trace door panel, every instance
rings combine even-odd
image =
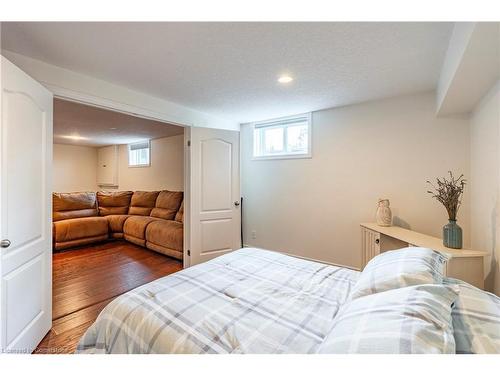
[[[220,139],[209,139],[201,141],[201,167],[202,179],[201,183],[203,188],[201,192],[202,194],[202,208],[203,212],[222,210],[231,210],[232,206],[232,144]]]
[[[6,316],[15,316],[17,319],[11,319],[6,328],[6,342],[7,346],[11,344],[13,340],[17,338],[25,328],[39,316],[43,311],[43,303],[42,299],[43,293],[42,289],[43,281],[43,257],[39,255],[14,271],[4,276],[5,286],[5,299],[7,307]],[[38,281],[33,285],[34,279]],[[25,293],[18,293],[22,290]]]
[[[51,175],[52,153],[52,114],[53,98],[50,92],[7,60],[2,57],[1,76],[1,89],[0,212],[0,239],[10,241],[10,246],[0,249],[0,348],[8,352],[31,352],[51,327],[51,254]]]
[[[240,230],[241,216],[239,204],[240,199],[239,168],[239,132],[225,130],[201,128],[192,128],[190,134],[191,139],[190,154],[190,179],[189,183],[190,213],[189,221],[190,225],[190,264],[193,265],[213,258],[241,247],[241,237]]]
[[[9,233],[12,244],[8,251],[13,251],[41,238],[43,234],[44,220],[42,220],[43,201],[39,190],[42,183],[44,170],[43,145],[46,123],[44,111],[33,100],[24,93],[4,91],[4,101],[7,111],[5,118],[7,122],[16,125],[9,127],[5,135],[6,147],[6,173],[9,177],[6,181],[6,193],[7,203],[6,220],[3,224]],[[23,199],[18,203],[15,198],[37,196],[36,202],[31,199]],[[42,124],[33,128],[32,124]],[[22,150],[23,156],[17,154]],[[17,173],[17,171],[25,171],[25,173]],[[15,227],[17,230],[8,230]]]
[[[233,243],[231,236],[226,235],[233,230],[233,224],[231,219],[219,219],[217,220],[205,220],[201,222],[201,254],[208,254],[213,252],[228,251],[232,250]]]

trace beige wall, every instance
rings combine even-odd
[[[467,119],[437,119],[435,115],[435,94],[429,93],[385,100],[320,111],[313,113],[313,139],[311,159],[252,161],[252,137],[250,125],[243,125],[241,134],[243,211],[244,243],[347,266],[359,267],[361,259],[359,222],[373,221],[378,197],[390,198],[396,224],[439,237],[447,218],[445,209],[428,195],[426,180],[445,175],[450,170],[470,176],[470,153],[469,124]],[[469,244],[470,221],[469,190],[467,188],[463,206],[459,214],[459,223],[464,230],[464,243]],[[256,239],[251,238],[252,230],[256,230]]]
[[[119,145],[118,182],[118,190],[168,190],[183,191],[183,159],[184,155],[183,146],[183,135],[151,140],[151,167],[128,168],[128,160],[127,145]],[[53,181],[53,189],[58,192],[87,191],[107,190],[97,186],[97,148],[58,144],[54,144]]]
[[[500,256],[500,206],[499,195],[500,183],[499,179],[500,167],[500,80],[483,99],[474,111],[471,118],[471,235],[472,246],[492,252],[493,256],[488,258],[485,266],[486,288],[500,295],[500,270],[499,266]]]
[[[184,154],[183,143],[184,135],[175,136],[157,139],[151,141],[151,165],[148,167],[128,167],[128,150],[127,145],[119,145],[119,151],[118,190],[166,190],[183,191],[184,176],[183,171],[183,160]]]
[[[58,144],[53,144],[53,192],[97,191],[96,181],[97,153],[97,148]]]

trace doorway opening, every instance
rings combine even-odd
[[[181,269],[184,251],[184,127],[61,99],[55,97],[53,117],[53,176],[52,180],[53,200],[53,249],[52,328],[37,348],[37,352],[44,353],[55,349],[59,352],[73,352],[80,337],[93,322],[101,310],[116,297],[134,288]]]

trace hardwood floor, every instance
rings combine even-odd
[[[61,252],[53,254],[53,324],[52,328],[39,345],[34,353],[43,354],[73,353],[80,338],[86,330],[95,320],[102,309],[114,298],[128,291],[151,281],[182,269],[182,262],[124,241],[115,241]]]

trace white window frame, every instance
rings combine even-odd
[[[128,167],[131,168],[137,168],[150,167],[151,165],[151,140],[149,140],[145,141],[135,142],[127,145],[127,149]],[[144,143],[147,142],[148,144],[148,163],[146,164],[131,165],[130,156],[130,151],[131,146]]]
[[[283,117],[269,120],[252,123],[252,160],[262,160],[297,159],[312,158],[312,113],[305,113],[297,115]],[[301,119],[307,121],[308,127],[308,149],[307,153],[284,153],[273,155],[269,155],[255,156],[255,131],[257,128],[274,127],[280,127],[291,121]],[[284,147],[287,143],[287,132],[284,130]]]

